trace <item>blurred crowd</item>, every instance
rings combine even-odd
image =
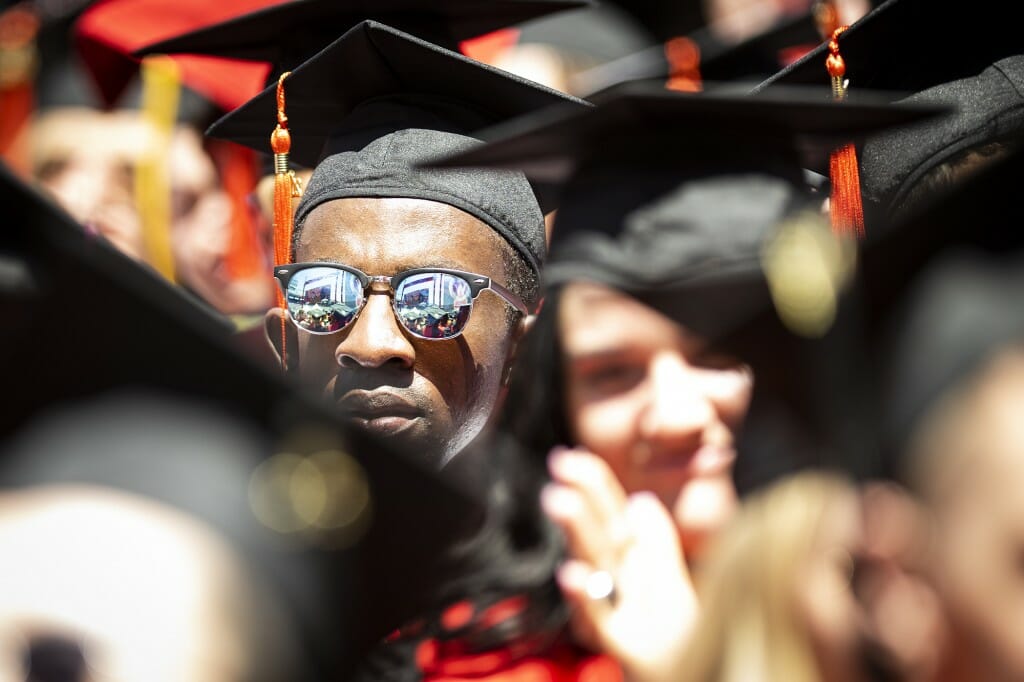
[[[718,0],[622,2],[579,0],[247,0],[1,0],[0,13],[0,303],[6,396],[0,431],[0,682],[368,680],[454,682],[923,682],[1024,680],[1024,438],[1024,272],[1017,187],[1024,171],[1024,39],[993,0]]]

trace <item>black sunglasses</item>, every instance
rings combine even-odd
[[[314,334],[330,334],[344,329],[351,325],[365,305],[371,287],[378,285],[391,296],[394,312],[401,325],[416,337],[433,340],[452,339],[461,334],[468,322],[474,299],[484,290],[491,290],[525,316],[530,310],[518,296],[486,276],[451,269],[421,268],[404,271],[391,276],[371,276],[355,268],[336,264],[314,263],[297,263],[274,267],[274,275],[283,291],[289,316],[299,329]]]

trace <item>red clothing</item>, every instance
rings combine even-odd
[[[423,682],[623,682],[623,674],[617,662],[610,657],[585,653],[567,644],[557,646],[542,655],[533,655],[517,658],[507,649],[478,654],[461,654],[450,649],[449,643],[426,640],[421,644],[417,654],[417,662],[423,673]]]

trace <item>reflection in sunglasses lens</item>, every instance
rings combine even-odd
[[[364,299],[363,287],[359,279],[350,272],[330,267],[313,267],[296,272],[289,282],[287,290],[287,305],[291,317],[300,328],[317,333],[328,333],[343,329],[351,323],[362,306]]]
[[[395,290],[394,307],[400,321],[412,333],[425,338],[449,338],[461,332],[469,318],[472,302],[470,284],[460,277],[444,273],[421,273],[405,277]]]

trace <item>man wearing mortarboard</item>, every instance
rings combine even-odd
[[[278,257],[276,275],[282,289],[281,305],[267,315],[267,335],[286,368],[341,409],[353,423],[398,440],[437,465],[443,465],[475,438],[490,420],[505,381],[515,347],[536,304],[539,274],[546,250],[543,209],[533,188],[521,174],[502,171],[448,171],[415,169],[413,163],[476,145],[472,132],[522,113],[553,105],[582,106],[582,102],[472,60],[383,24],[366,20],[271,87],[215,124],[208,133],[265,151],[277,112],[289,123],[291,161],[315,170],[294,214],[294,230]],[[312,311],[336,317],[326,333],[301,322]],[[428,316],[409,316],[408,297],[425,299]],[[311,291],[317,291],[318,305],[306,304]]]

